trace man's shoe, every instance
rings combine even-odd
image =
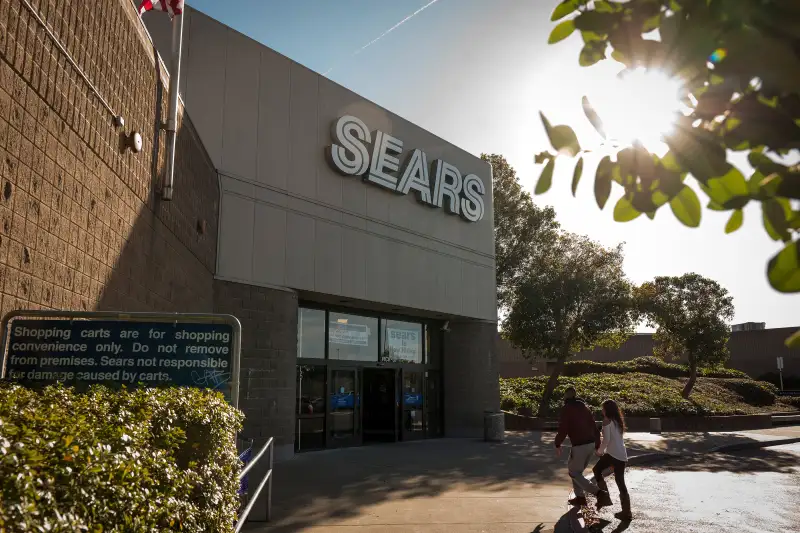
[[[586,506],[587,504],[586,498],[582,496],[578,497],[575,497],[571,499],[568,500],[568,503],[572,506],[580,507],[581,506]]]
[[[596,507],[598,510],[604,507],[611,506],[613,503],[608,492],[604,490],[600,490],[597,494],[597,502]]]
[[[617,519],[621,521],[626,522],[632,521],[632,515],[630,511],[627,511],[627,512],[623,510],[614,514],[614,515]]]

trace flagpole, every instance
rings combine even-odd
[[[166,201],[172,201],[174,181],[178,104],[179,85],[181,66],[182,44],[183,24],[184,14],[174,15],[172,22],[172,57],[170,75],[168,118],[166,130],[167,134],[167,155],[165,180],[162,189],[162,199]]]

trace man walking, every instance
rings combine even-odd
[[[598,509],[612,504],[608,491],[600,489],[584,477],[583,473],[595,452],[600,446],[600,434],[591,411],[584,402],[576,397],[576,389],[570,385],[566,390],[564,396],[565,401],[561,413],[558,430],[555,440],[557,455],[561,456],[561,445],[568,436],[572,446],[568,463],[568,469],[574,488],[575,498],[568,500],[572,506],[586,506],[585,491],[596,495]]]

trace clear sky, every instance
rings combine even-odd
[[[431,0],[240,0],[233,2],[194,0],[187,3],[230,26],[348,88],[476,155],[483,152],[503,154],[516,169],[525,187],[532,191],[541,169],[532,161],[536,152],[550,148],[537,114],[542,109],[553,123],[573,124],[585,147],[599,140],[581,112],[581,97],[585,94],[597,102],[605,98],[616,71],[612,61],[585,69],[577,64],[581,41],[577,34],[557,45],[546,45],[552,25],[550,13],[559,0],[438,0],[360,52],[355,53]],[[765,277],[766,261],[781,248],[763,230],[759,205],[752,204],[745,209],[745,225],[735,234],[725,235],[723,229],[729,215],[704,210],[700,229],[682,227],[667,207],[661,209],[653,222],[643,216],[629,223],[614,223],[611,210],[622,189],[615,188],[605,210],[600,211],[593,198],[594,167],[588,164],[576,198],[571,198],[570,185],[573,162],[558,160],[552,191],[535,198],[538,203],[553,205],[564,228],[587,235],[607,245],[625,242],[625,268],[632,281],[639,283],[659,275],[678,275],[692,271],[717,280],[733,294],[736,311],[735,322],[766,322],[768,327],[800,326],[800,295],[783,295],[771,289]],[[622,102],[619,111],[636,119],[636,108]],[[734,162],[748,176],[751,169],[738,158]]]

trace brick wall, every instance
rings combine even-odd
[[[221,281],[214,281],[214,306],[216,312],[232,314],[239,318],[242,325],[242,350],[240,384],[240,408],[246,416],[242,437],[255,439],[256,443],[265,441],[270,437],[276,437],[276,458],[285,459],[293,454],[295,419],[298,298],[294,292]]]
[[[161,203],[157,192],[164,173],[165,135],[158,127],[166,115],[168,83],[130,0],[105,0],[98,10],[81,3],[58,0],[30,0],[34,7],[126,125],[123,131],[114,128],[111,116],[20,0],[0,0],[0,287],[2,312],[23,308],[211,311],[213,307],[212,277],[215,264],[218,198],[216,173],[188,118],[181,116],[174,202]],[[145,147],[139,155],[123,148],[120,140],[134,130],[141,132]]]
[[[449,326],[450,331],[444,334],[443,365],[444,424],[446,437],[478,437],[483,436],[484,410],[498,410],[500,402],[497,360],[495,350],[495,342],[497,335],[497,327],[495,323],[472,321],[450,321]]]

